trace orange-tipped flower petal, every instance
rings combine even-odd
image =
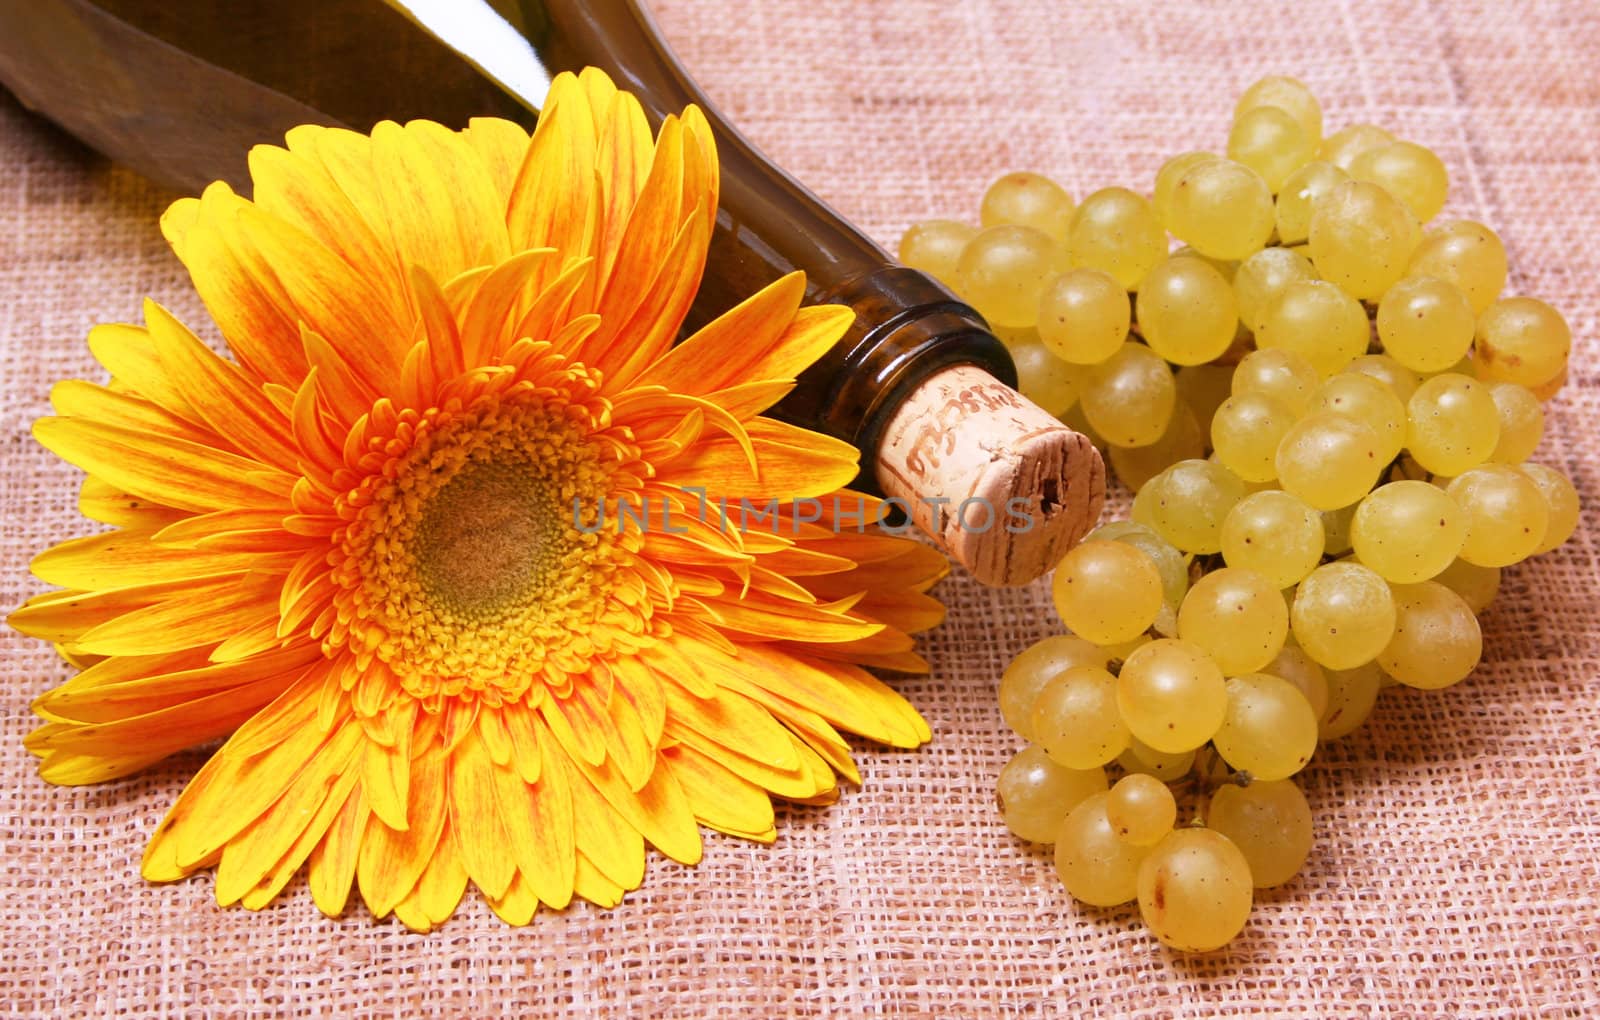
[[[9,622],[89,667],[35,704],[45,722],[28,740],[50,782],[84,784],[124,775],[185,747],[227,738],[151,838],[143,873],[160,882],[215,868],[218,902],[262,908],[304,867],[316,906],[338,915],[356,890],[372,912],[426,931],[446,921],[470,884],[512,925],[581,897],[609,907],[643,879],[646,846],[687,865],[701,858],[701,826],[761,842],[775,838],[772,796],[825,804],[857,773],[841,730],[907,748],[930,736],[917,711],[861,666],[922,669],[908,634],[936,624],[942,608],[924,593],[944,568],[927,548],[873,531],[876,504],[844,489],[857,471],[856,452],[838,441],[760,416],[846,328],[848,310],[799,307],[804,280],[784,278],[672,348],[704,266],[719,185],[715,146],[705,119],[692,107],[651,138],[639,104],[596,71],[559,77],[537,132],[486,119],[457,134],[432,123],[380,124],[371,136],[307,126],[252,154],[253,203],[219,185],[173,206],[162,226],[227,340],[232,358],[217,356],[159,306],[146,305],[146,326],[103,326],[89,340],[113,383],[65,382],[35,436],[86,473],[81,508],[116,530],[70,540],[36,558],[35,573],[64,590],[34,596]]]

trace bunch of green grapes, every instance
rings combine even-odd
[[[1290,621],[1284,598],[1266,577],[1246,568],[1222,568],[1191,582],[1191,555],[1139,521],[1105,524],[1065,557],[1053,576],[1053,601],[1070,634],[1046,638],[1019,654],[1002,675],[999,692],[1001,714],[1027,745],[1001,772],[998,793],[1006,824],[1022,839],[1055,844],[1056,870],[1070,894],[1085,903],[1108,907],[1137,899],[1147,922],[1163,943],[1200,952],[1226,944],[1245,925],[1255,889],[1284,883],[1297,874],[1312,848],[1310,808],[1291,778],[1310,762],[1329,718],[1349,701],[1322,669],[1289,641]],[[1177,793],[1196,798],[1196,824],[1179,826]],[[1124,775],[1112,786],[1108,767]]]
[[[901,260],[936,275],[987,317],[1015,356],[1023,393],[1096,441],[1134,497],[1130,519],[1103,526],[1057,566],[1052,594],[1067,632],[1019,654],[1000,681],[1001,712],[1027,744],[1000,777],[1006,823],[1023,839],[1055,843],[1059,875],[1075,898],[1102,906],[1138,899],[1148,924],[1166,944],[1195,951],[1225,944],[1246,922],[1252,890],[1295,876],[1311,849],[1310,811],[1292,780],[1318,747],[1359,727],[1386,686],[1439,689],[1467,678],[1483,652],[1478,616],[1497,592],[1501,569],[1562,544],[1578,523],[1577,491],[1562,473],[1529,460],[1543,437],[1543,405],[1565,381],[1571,333],[1558,311],[1533,297],[1502,296],[1508,261],[1497,234],[1472,220],[1429,223],[1445,205],[1449,176],[1433,152],[1365,123],[1323,137],[1320,104],[1294,78],[1265,77],[1240,97],[1225,153],[1185,152],[1161,166],[1150,196],[1107,187],[1078,202],[1041,174],[1010,173],[985,193],[978,227],[942,220],[917,224],[902,239]],[[1177,826],[1175,793],[1194,802],[1193,824]]]

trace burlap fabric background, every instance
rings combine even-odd
[[[143,842],[202,757],[188,754],[141,777],[86,791],[46,787],[21,746],[32,698],[67,672],[43,645],[0,634],[0,1016],[394,1016],[426,1015],[809,1016],[1600,1016],[1600,750],[1600,580],[1593,513],[1563,551],[1510,571],[1486,622],[1486,662],[1471,680],[1445,693],[1387,692],[1370,726],[1320,753],[1303,778],[1317,816],[1319,844],[1302,879],[1260,897],[1246,934],[1226,951],[1192,960],[1161,950],[1132,909],[1080,910],[1062,892],[1045,853],[1009,838],[992,805],[992,779],[1015,745],[994,707],[994,679],[1007,657],[1056,627],[1044,586],[1000,593],[957,575],[942,585],[951,620],[925,642],[935,675],[905,686],[935,727],[936,742],[915,754],[859,748],[865,785],[831,808],[780,811],[780,841],[771,849],[713,836],[697,870],[652,859],[645,886],[610,913],[579,906],[515,931],[472,896],[443,931],[421,938],[356,909],[339,922],[320,917],[301,882],[265,913],[217,910],[208,878],[153,888],[137,876]],[[1600,11],[1591,0],[1562,3],[1065,3],[663,1],[659,20],[711,94],[775,157],[891,247],[906,224],[927,215],[972,215],[987,180],[1010,168],[1040,168],[1081,194],[1112,182],[1147,188],[1164,154],[1223,144],[1235,93],[1260,73],[1291,69],[1320,91],[1330,125],[1374,119],[1439,151],[1456,183],[1449,213],[1483,219],[1500,230],[1512,258],[1511,291],[1541,295],[1564,309],[1577,337],[1571,385],[1551,407],[1541,458],[1573,476],[1591,507],[1600,506],[1595,410],[1600,402]],[[25,571],[31,553],[82,528],[73,510],[76,475],[27,436],[54,379],[95,373],[82,340],[92,323],[133,318],[148,293],[197,324],[203,315],[154,224],[170,196],[86,153],[0,97],[0,605],[13,606],[38,588]]]

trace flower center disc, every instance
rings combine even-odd
[[[573,519],[575,501],[586,507],[621,498],[645,471],[629,438],[597,424],[602,411],[562,397],[584,393],[580,371],[550,372],[541,387],[490,374],[477,385],[502,384],[457,407],[397,414],[390,434],[368,437],[367,473],[341,499],[345,526],[335,537],[340,555],[333,574],[340,586],[326,644],[352,647],[361,662],[380,658],[403,690],[433,711],[450,698],[485,698],[496,704],[520,700],[534,687],[563,696],[595,659],[641,647],[654,640],[652,595],[630,567],[644,541],[637,529],[593,528]]]
[[[463,469],[430,499],[416,529],[415,547],[418,580],[429,602],[463,619],[482,619],[517,603],[540,583],[559,559],[562,531],[557,503],[550,486],[534,474],[530,465],[477,462]]]

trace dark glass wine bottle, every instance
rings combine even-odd
[[[226,4],[175,0],[30,0],[0,3],[0,78],[22,101],[98,149],[163,183],[192,191],[217,178],[247,189],[246,154],[252,144],[277,141],[297,123],[326,123],[367,131],[379,120],[426,118],[459,128],[472,116],[498,115],[532,125],[550,79],[557,72],[595,65],[638,96],[653,124],[690,103],[701,106],[713,126],[722,168],[721,202],[702,287],[686,326],[702,324],[784,273],[806,271],[809,301],[848,303],[858,314],[850,330],[772,413],[854,443],[863,452],[863,486],[905,499],[914,517],[986,582],[1019,583],[1043,573],[1097,516],[1104,473],[1091,447],[1070,431],[1041,445],[1042,414],[1012,390],[1017,380],[1009,355],[978,314],[926,274],[896,265],[882,249],[760,154],[721,116],[675,59],[639,0],[232,0]],[[1028,531],[964,536],[931,526],[915,505],[923,497],[962,499],[979,493],[1031,501]],[[980,458],[940,457],[939,449],[1015,440],[1004,480]],[[972,366],[986,375],[948,374],[955,366]]]

